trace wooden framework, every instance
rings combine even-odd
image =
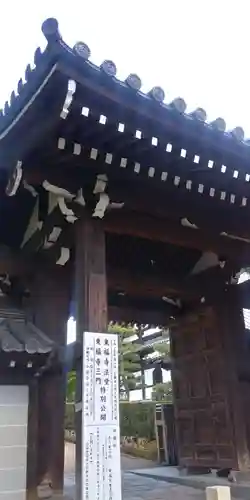
[[[19,299],[34,323],[64,349],[66,325],[70,303],[74,302],[77,324],[77,344],[81,344],[83,330],[106,331],[108,320],[165,326],[171,329],[175,401],[179,458],[182,465],[247,468],[249,463],[248,425],[242,408],[248,407],[250,377],[245,353],[248,349],[239,306],[247,303],[248,284],[235,288],[237,273],[250,263],[249,145],[240,126],[228,133],[221,117],[209,125],[202,107],[187,115],[184,100],[179,98],[168,104],[164,104],[164,91],[155,86],[148,95],[142,94],[139,76],[131,75],[123,83],[116,78],[116,67],[112,61],[105,61],[99,68],[88,61],[90,52],[85,43],[78,43],[72,50],[62,40],[56,19],[49,19],[42,26],[48,44],[44,52],[36,49],[33,70],[27,65],[24,84],[20,79],[17,93],[12,93],[0,116],[0,206],[4,217],[0,217],[0,286]],[[60,373],[55,386],[50,381],[47,391],[53,393],[54,403],[50,408],[53,433],[53,450],[50,469],[54,490],[61,491],[63,481],[63,431],[64,375]],[[77,447],[77,500],[80,496],[81,450]],[[76,356],[78,378],[77,403],[81,404],[81,359]],[[81,435],[81,410],[77,414],[78,443]],[[48,461],[48,449],[44,449],[44,462]]]

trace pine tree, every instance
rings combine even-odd
[[[141,365],[140,352],[142,349],[142,345],[136,342],[127,341],[132,337],[138,334],[136,327],[132,325],[124,326],[117,324],[112,324],[109,328],[109,332],[119,334],[119,369],[120,391],[121,399],[129,400],[129,394],[131,390],[137,389],[141,389],[141,375],[136,375],[135,373],[141,370]]]
[[[153,388],[152,393],[152,400],[159,402],[160,402],[172,403],[172,383],[173,382],[169,381],[168,382],[156,384]]]

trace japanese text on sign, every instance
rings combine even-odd
[[[119,393],[118,358],[118,335],[86,332],[84,336],[83,374],[82,439],[83,466],[82,475],[82,499],[87,500],[121,500],[120,443],[119,430]]]

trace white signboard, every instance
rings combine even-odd
[[[121,500],[120,440],[119,417],[119,390],[118,367],[118,335],[110,334],[85,332],[83,342],[83,385],[82,428],[82,500]]]

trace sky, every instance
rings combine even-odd
[[[123,80],[130,72],[136,72],[141,78],[145,92],[157,84],[164,88],[167,102],[178,96],[183,97],[188,105],[188,111],[200,106],[206,109],[209,120],[221,116],[226,120],[228,129],[241,125],[245,130],[246,136],[250,137],[250,124],[249,24],[250,4],[248,0],[229,1],[221,0],[158,0],[152,1],[130,0],[123,1],[111,0],[76,0],[72,1],[46,0],[39,2],[29,0],[14,1],[1,4],[0,55],[1,72],[0,105],[4,104],[24,72],[26,65],[33,62],[33,54],[37,46],[45,47],[45,41],[41,32],[42,21],[49,17],[57,17],[64,40],[72,47],[76,41],[83,41],[88,44],[91,50],[91,60],[98,65],[105,59],[111,59],[116,63],[118,71],[117,76]]]

